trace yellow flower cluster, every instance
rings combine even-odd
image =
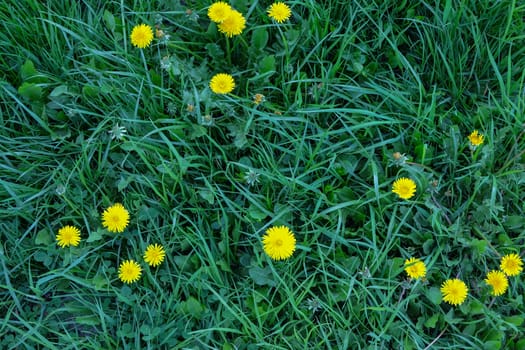
[[[398,195],[399,198],[407,200],[411,198],[415,195],[417,187],[415,181],[409,178],[403,177],[395,180],[392,186],[392,192]],[[484,141],[484,135],[480,134],[477,130],[474,130],[468,137],[471,147],[474,148],[481,145]],[[393,156],[397,165],[406,163],[407,157],[402,154],[396,151]]]
[[[211,5],[208,10],[208,16],[213,22],[217,23],[219,31],[226,35],[228,37],[232,37],[238,35],[240,35],[246,26],[246,20],[242,14],[233,8],[228,4],[224,2],[220,1]]]
[[[102,212],[102,226],[112,233],[121,233],[125,230],[129,223],[130,216],[128,211],[121,203],[116,203]],[[136,261],[129,259],[122,262],[119,267],[118,276],[121,281],[129,284],[139,280],[142,273],[142,268]],[[56,240],[58,245],[63,248],[67,246],[78,246],[80,242],[80,230],[76,227],[68,225],[59,229],[56,235]],[[156,244],[150,244],[146,249],[143,256],[145,262],[150,266],[155,267],[159,265],[164,261],[165,255],[165,251],[162,245]]]
[[[119,268],[119,272],[118,276],[121,281],[128,284],[133,283],[139,280],[141,276],[142,272],[142,268],[139,263],[134,260],[130,259],[131,260],[125,260],[120,264]],[[143,256],[144,259],[147,264],[153,267],[160,265],[164,261],[165,255],[165,251],[162,245],[156,244],[150,244],[146,249]]]
[[[274,226],[267,229],[262,238],[262,246],[265,253],[272,259],[277,261],[289,259],[294,253],[296,249],[296,237],[290,228],[286,226]],[[246,27],[246,19],[243,14],[224,1],[218,1],[209,6],[207,13],[210,20],[215,23],[219,32],[230,38],[241,35]],[[489,271],[484,281],[491,289],[491,295],[498,296],[503,295],[509,287],[508,277],[518,275],[523,269],[523,262],[517,254],[510,254],[503,257],[500,264],[500,270]],[[441,283],[440,290],[443,301],[454,306],[462,305],[468,297],[469,289],[464,281],[458,278],[450,278]],[[123,232],[129,222],[129,214],[123,206],[117,203],[102,213],[103,225],[109,232]],[[216,73],[209,82],[209,88],[213,93],[222,95],[231,93],[236,88],[236,83],[232,75],[227,73]],[[393,182],[391,192],[397,195],[401,200],[408,200],[414,197],[417,191],[416,181],[407,177],[400,177]],[[142,272],[140,264],[133,260],[124,260],[119,267],[119,279],[125,283],[133,283],[140,279]],[[153,31],[150,26],[142,24],[133,28],[130,37],[132,45],[139,48],[147,48],[153,40]],[[426,281],[427,267],[424,261],[418,258],[410,257],[404,261],[404,270],[410,279]],[[283,2],[278,1],[270,5],[266,12],[269,18],[279,24],[283,23],[291,18],[292,14],[291,8]],[[62,247],[70,245],[77,246],[80,240],[80,231],[73,226],[66,226],[60,230],[57,236],[58,244]],[[143,255],[144,261],[151,266],[155,267],[161,264],[165,257],[164,248],[158,244],[153,244],[148,246]],[[484,135],[475,130],[467,137],[472,150],[484,143]],[[397,151],[394,155],[397,165],[409,164],[406,157]],[[255,94],[252,101],[258,106],[266,98],[261,94]],[[157,37],[161,39],[164,35],[160,35],[157,28]]]
[[[242,14],[233,8],[228,3],[221,1],[219,1],[212,4],[208,9],[207,16],[208,14],[209,19],[217,24],[219,31],[229,37],[240,35],[246,27],[246,19]],[[289,6],[282,2],[278,2],[271,4],[267,11],[269,17],[279,23],[282,23],[290,18],[291,14],[291,10]]]
[[[508,276],[517,276],[523,269],[523,262],[518,254],[513,253],[503,256],[500,263],[500,270],[493,270],[488,272],[484,282],[491,287],[491,295],[496,296],[503,295],[507,290],[509,286]],[[461,305],[466,300],[469,290],[465,282],[457,278],[449,279],[443,282],[440,289],[442,295],[443,301],[455,306]],[[412,279],[425,279],[427,270],[425,263],[419,259],[413,257],[404,261],[404,266],[406,274]]]
[[[120,264],[119,271],[119,279],[123,282],[128,284],[133,283],[139,280],[141,276],[142,272],[142,268],[139,263],[134,260],[125,260]],[[151,266],[155,267],[159,265],[163,262],[165,255],[164,249],[161,245],[157,244],[152,244],[147,247],[144,253],[143,257],[146,263]]]
[[[518,254],[513,253],[505,255],[501,259],[499,269],[501,270],[493,270],[487,273],[486,279],[484,280],[487,285],[491,287],[491,295],[495,296],[499,296],[504,294],[508,290],[509,284],[508,277],[516,276],[522,272],[523,268],[523,262]]]
[[[129,223],[129,213],[121,203],[117,203],[106,209],[102,214],[102,226],[110,232],[115,232],[122,233]],[[55,237],[58,245],[63,248],[67,246],[78,246],[81,240],[80,231],[77,227],[68,225],[59,229],[57,235]]]

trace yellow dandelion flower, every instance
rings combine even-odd
[[[506,276],[503,272],[494,270],[488,273],[486,278],[485,281],[488,285],[492,287],[492,292],[490,293],[494,296],[499,296],[505,293],[509,285],[508,280]]]
[[[417,258],[411,258],[406,260],[404,264],[405,266],[405,272],[407,273],[409,277],[415,279],[424,278],[426,275],[426,266],[424,262]]]
[[[224,2],[221,1],[213,3],[208,9],[207,13],[210,20],[216,23],[220,23],[226,19],[230,14],[233,10],[230,5]]]
[[[406,178],[398,178],[393,184],[392,192],[397,194],[400,198],[404,199],[408,199],[414,196],[414,195],[416,191],[416,184],[412,179]]]
[[[80,239],[80,230],[73,226],[68,225],[59,229],[59,230],[56,236],[56,240],[58,245],[62,248],[69,246],[78,246]]]
[[[284,226],[280,226],[276,227],[275,226],[268,229],[263,237],[263,246],[264,250],[269,257],[275,260],[283,260],[291,257],[295,249],[296,245],[296,241],[295,237],[293,233],[288,227]]]
[[[224,73],[219,73],[212,77],[209,85],[212,91],[217,94],[226,94],[232,92],[235,87],[235,82],[232,76],[228,74]]]
[[[149,25],[141,24],[133,28],[130,36],[131,42],[134,46],[142,49],[148,47],[151,43],[153,39],[153,29]]]
[[[118,271],[119,275],[119,279],[123,282],[129,284],[135,282],[139,280],[141,276],[142,270],[141,266],[134,260],[126,260],[121,263]]]
[[[479,134],[477,130],[474,130],[468,137],[468,138],[470,142],[471,146],[475,147],[481,145],[484,141],[484,135],[480,134]]]
[[[156,244],[150,244],[144,253],[144,259],[149,265],[154,267],[160,265],[163,261],[165,257],[165,251],[162,245]]]
[[[244,29],[246,25],[246,21],[243,15],[239,12],[233,9],[230,13],[218,26],[219,31],[225,34],[226,36],[231,37],[241,34]]]
[[[503,256],[501,260],[500,269],[508,276],[515,276],[519,274],[523,269],[523,262],[518,254],[509,254],[504,256]]]
[[[110,232],[115,232],[122,233],[127,226],[129,222],[129,212],[125,209],[123,205],[119,203],[117,203],[105,210],[102,215],[102,225]]]
[[[291,10],[289,6],[282,2],[275,2],[268,8],[267,12],[269,17],[273,19],[278,23],[282,23],[290,18],[291,14]]]
[[[462,280],[458,279],[449,279],[444,282],[441,287],[441,292],[443,296],[443,300],[448,303],[452,305],[459,305],[463,303],[466,299],[468,294],[468,289],[466,285]]]

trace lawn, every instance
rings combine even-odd
[[[0,309],[0,349],[434,349],[525,349],[524,273],[525,233],[525,4],[524,0],[312,0],[283,2],[238,0],[216,4],[211,0],[46,0],[5,0],[0,3]]]

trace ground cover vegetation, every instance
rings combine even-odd
[[[82,0],[68,1],[5,0],[0,3],[0,79],[0,349],[524,349],[523,256],[525,249],[525,116],[525,5],[523,1],[449,0],[203,1]]]

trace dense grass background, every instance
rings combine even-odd
[[[227,40],[205,16],[210,1],[65,1],[7,0],[0,3],[0,78],[0,218],[0,330],[0,349],[367,349],[525,349],[523,276],[511,278],[509,292],[493,300],[483,280],[487,272],[498,267],[501,254],[525,252],[525,135],[525,5],[523,1],[455,0],[290,1],[292,20],[278,26],[264,14],[271,1],[231,1],[248,19],[243,35]],[[139,259],[148,243],[162,243],[169,254],[160,268],[145,268],[142,280],[128,287],[118,280],[117,269],[122,259]],[[296,233],[299,248],[289,261],[273,262],[262,252],[261,237],[268,226],[286,224]],[[131,213],[131,224],[123,234],[110,234],[101,228],[100,213],[114,202],[122,202]],[[138,23],[156,25],[170,36],[141,51],[130,46],[129,32]],[[458,276],[470,287],[468,300],[457,309],[441,302],[439,287],[444,280]],[[57,229],[71,223],[81,228],[83,240],[78,248],[59,249],[54,240]],[[223,97],[211,94],[206,84],[218,72],[232,73],[238,85],[233,94]],[[428,266],[427,281],[408,282],[402,263],[411,255],[422,258]],[[408,176],[418,183],[417,196],[403,202],[390,192],[393,179]],[[476,128],[487,137],[484,144],[472,152],[465,137]],[[122,125],[128,132],[122,139],[112,139],[110,132]],[[394,151],[405,154],[410,160],[402,165],[393,158]],[[258,92],[267,100],[257,107],[251,99]],[[245,177],[249,172],[259,174],[258,182],[248,183]]]

